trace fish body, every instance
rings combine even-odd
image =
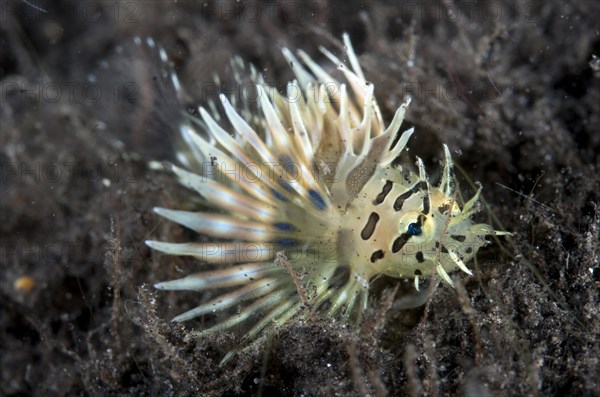
[[[216,310],[231,313],[212,327],[196,332],[198,336],[248,323],[247,338],[255,338],[264,331],[281,325],[308,308],[321,315],[349,320],[367,308],[370,282],[380,275],[414,279],[417,290],[421,280],[435,274],[451,285],[449,273],[457,269],[472,274],[466,265],[486,242],[486,236],[504,234],[487,225],[473,222],[472,216],[478,209],[479,191],[463,205],[459,204],[450,150],[443,144],[445,159],[439,183],[431,183],[421,159],[414,159],[414,165],[397,162],[415,129],[400,130],[410,99],[401,104],[390,122],[385,125],[374,95],[374,86],[365,78],[349,39],[344,35],[348,66],[325,48],[321,50],[338,69],[343,79],[336,79],[301,50],[297,57],[285,48],[283,52],[297,78],[288,84],[285,96],[270,87],[253,71],[251,75],[254,97],[240,103],[223,95],[219,97],[223,112],[200,107],[198,119],[181,125],[181,135],[186,147],[177,154],[183,166],[170,166],[179,181],[203,199],[207,209],[202,211],[185,211],[162,208],[153,209],[158,215],[211,238],[209,243],[145,241],[151,248],[172,255],[195,256],[207,266],[207,270],[178,279],[155,284],[159,290],[213,290],[216,297],[176,317],[174,321],[185,321]]]

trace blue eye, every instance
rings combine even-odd
[[[416,223],[410,223],[408,226],[407,230],[407,234],[410,236],[420,235],[422,232],[422,226]]]

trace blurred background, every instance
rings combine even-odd
[[[600,394],[599,308],[600,154],[600,3],[593,1],[323,1],[74,1],[10,0],[0,3],[0,396],[144,395],[342,395],[591,396]],[[439,167],[442,143],[447,143],[466,174],[482,184],[489,207],[480,217],[493,217],[516,235],[511,240],[495,243],[477,258],[478,276],[464,280],[459,289],[439,288],[424,308],[385,311],[378,303],[357,330],[326,320],[293,322],[222,368],[217,365],[224,353],[238,342],[237,335],[221,334],[199,341],[186,339],[186,334],[203,323],[173,325],[168,320],[199,300],[194,294],[156,294],[151,284],[189,271],[198,265],[190,259],[160,257],[143,245],[145,238],[167,236],[174,240],[186,230],[158,220],[151,207],[184,202],[190,194],[169,175],[149,168],[150,160],[172,160],[182,113],[193,112],[233,81],[228,68],[234,55],[254,64],[268,82],[282,89],[293,76],[280,48],[303,49],[321,63],[325,58],[317,49],[323,45],[343,58],[342,33],[348,31],[368,79],[372,82],[386,122],[407,94],[413,97],[405,123],[417,127],[410,151],[427,159],[429,169]],[[178,95],[167,81],[171,70],[178,74],[185,95]],[[166,50],[168,64],[148,44],[148,37]]]

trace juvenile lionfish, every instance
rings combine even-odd
[[[443,144],[445,162],[439,184],[433,185],[420,158],[416,157],[416,168],[396,161],[413,133],[414,128],[398,133],[410,100],[403,102],[386,128],[374,95],[374,85],[366,80],[348,36],[343,36],[349,67],[325,48],[320,50],[341,72],[346,82],[341,83],[302,51],[297,52],[301,62],[286,48],[283,54],[293,69],[296,79],[287,85],[287,96],[281,95],[253,71],[252,78],[255,95],[238,106],[222,94],[220,98],[226,117],[222,117],[214,105],[210,111],[201,107],[194,123],[184,123],[180,131],[187,147],[177,154],[187,169],[170,166],[182,184],[198,193],[210,210],[197,212],[155,208],[156,214],[214,239],[213,243],[145,241],[149,247],[168,254],[194,256],[209,266],[209,270],[154,285],[159,290],[215,290],[215,298],[173,318],[179,322],[217,311],[242,307],[209,329],[197,332],[198,336],[244,324],[249,326],[247,338],[255,338],[263,331],[285,323],[309,306],[314,313],[349,320],[368,307],[369,282],[381,274],[397,278],[413,278],[417,290],[421,278],[437,274],[448,284],[454,284],[448,273],[456,269],[472,275],[466,264],[486,242],[485,236],[505,234],[488,225],[475,223],[471,218],[478,209],[479,190],[461,207],[457,201],[457,190],[449,148]],[[258,110],[249,112],[252,105]]]

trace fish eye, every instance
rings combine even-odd
[[[416,223],[412,222],[414,223],[410,223],[407,228],[407,235],[410,236],[417,236],[422,234],[422,227],[420,224]]]

